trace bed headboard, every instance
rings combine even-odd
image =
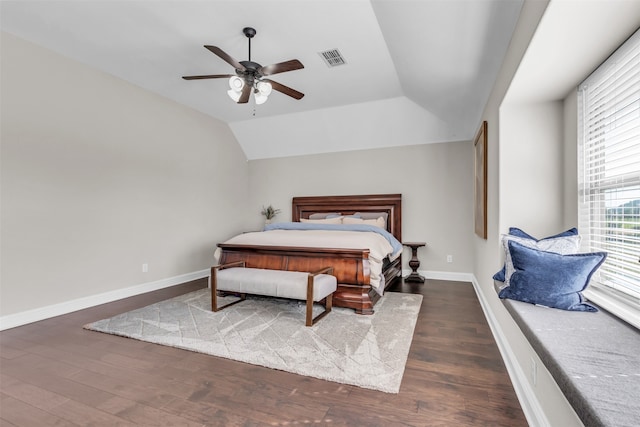
[[[344,215],[349,215],[358,212],[388,212],[387,230],[402,243],[401,232],[401,194],[382,194],[380,195],[362,195],[340,196],[322,196],[294,197],[292,200],[292,221],[300,221],[301,218],[308,218],[312,213],[335,212],[339,212]]]

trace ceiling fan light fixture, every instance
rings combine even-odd
[[[272,91],[272,87],[271,83],[262,81],[259,81],[256,86],[256,88],[261,95],[268,96],[270,95]]]
[[[259,105],[264,104],[267,100],[268,98],[269,97],[261,94],[258,92],[254,94],[256,104]]]
[[[244,80],[237,76],[232,76],[229,80],[229,85],[231,89],[237,92],[241,92],[244,86]]]
[[[230,98],[235,102],[237,103],[239,101],[241,94],[241,92],[239,92],[232,90],[228,90],[227,93]]]
[[[234,102],[238,102],[240,98],[244,84],[244,80],[237,76],[232,76],[229,80],[229,85],[231,89],[226,92]]]
[[[235,68],[236,75],[228,74],[221,74],[186,76],[181,77],[186,80],[229,78],[228,83],[230,88],[227,92],[228,96],[235,102],[241,104],[247,103],[252,91],[257,104],[263,104],[271,93],[274,90],[298,100],[302,98],[304,94],[280,83],[268,79],[262,80],[266,76],[302,69],[303,65],[299,60],[295,59],[266,66],[262,66],[255,62],[251,61],[251,39],[257,34],[254,28],[246,27],[242,30],[248,41],[248,61],[237,61],[217,46],[204,45],[205,48]]]
[[[258,81],[256,85],[254,93],[255,101],[258,106],[266,102],[268,98],[272,91],[272,85],[268,82]]]

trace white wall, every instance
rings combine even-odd
[[[563,170],[564,174],[563,203],[564,221],[563,230],[578,225],[578,185],[577,181],[578,173],[578,118],[577,89],[571,91],[565,99],[563,104],[564,136]]]
[[[429,247],[419,249],[420,270],[470,273],[473,265],[473,255],[468,243],[468,236],[473,233],[472,205],[473,201],[473,148],[471,142],[455,142],[440,144],[427,144],[390,148],[250,161],[250,209],[253,215],[253,227],[258,228],[263,224],[259,212],[262,206],[272,204],[283,211],[275,221],[291,221],[291,199],[295,196],[401,193],[403,198],[402,238],[406,241],[426,241]],[[406,269],[410,254],[410,249],[405,248],[404,263]],[[454,263],[446,263],[447,254],[453,255]]]
[[[505,234],[510,226],[516,226],[539,238],[564,231],[565,184],[564,159],[564,124],[563,103],[558,100],[544,103],[538,102],[512,105],[504,104],[500,107],[500,133],[499,168],[501,176],[505,178],[500,180],[499,231]],[[509,341],[529,387],[531,395],[535,395],[551,425],[577,426],[581,423],[535,352],[519,333],[501,304],[496,301],[496,294],[493,290],[489,297],[498,316],[502,318],[501,324],[509,333]],[[535,379],[531,371],[532,359],[538,367]]]
[[[1,49],[2,236],[0,312],[3,316],[207,269],[212,263],[215,244],[244,228],[248,189],[248,167],[245,157],[227,125],[176,103],[2,32]],[[148,273],[141,272],[143,262],[149,265]]]
[[[500,180],[499,187],[500,200],[499,209],[500,233],[508,233],[508,227],[514,226],[524,229],[530,234],[540,238],[563,231],[564,203],[564,151],[563,104],[561,100],[553,102],[509,105],[502,104],[499,117],[500,125],[499,136],[501,141],[498,164],[500,176],[509,178]]]
[[[555,0],[546,1],[526,0],[508,52],[482,117],[489,122],[489,187],[488,192],[489,227],[487,241],[474,237],[475,263],[473,271],[480,298],[501,349],[518,395],[532,425],[581,425],[580,421],[499,299],[494,289],[492,276],[502,265],[503,257],[499,242],[500,233],[506,232],[510,226],[517,226],[534,235],[542,237],[576,225],[577,208],[574,203],[577,199],[575,139],[575,100],[572,94],[578,84],[637,27],[640,17],[640,3],[628,1],[600,1],[582,2]],[[535,380],[531,372],[533,361],[539,367]],[[607,23],[606,28],[598,23],[602,20]]]
[[[425,141],[434,142],[445,142],[455,139],[456,132],[452,125],[447,123],[404,96],[373,101],[270,117],[239,121],[229,124],[237,139],[243,142],[243,148],[249,160],[323,153],[328,153],[417,144],[421,144]],[[278,144],[265,144],[265,127],[269,130],[267,135]]]
[[[535,386],[527,376],[532,358],[540,362],[497,297],[491,277],[503,263],[498,236],[513,224],[540,236],[573,226],[576,213],[570,200],[575,198],[573,126],[567,117],[575,113],[575,100],[568,87],[560,97],[529,102],[521,96],[503,103],[518,86],[540,89],[566,71],[585,77],[591,70],[574,62],[562,65],[544,56],[546,51],[558,57],[558,48],[532,43],[534,35],[546,34],[548,40],[565,40],[568,31],[575,44],[574,28],[581,28],[599,41],[579,53],[597,51],[595,65],[613,50],[602,43],[617,46],[637,17],[628,9],[635,2],[583,2],[527,0],[501,71],[481,120],[488,120],[488,240],[479,239],[472,231],[472,148],[469,142],[424,145],[252,161],[247,163],[228,126],[131,85],[3,33],[1,49],[2,234],[0,312],[1,316],[208,268],[215,243],[248,228],[261,228],[260,207],[269,203],[284,210],[276,220],[289,220],[292,196],[377,193],[403,193],[403,240],[426,240],[430,246],[420,252],[424,270],[460,272],[472,271],[491,325],[500,329],[499,341],[511,349],[513,358],[506,361],[511,373],[522,374],[542,408],[552,425],[573,425],[578,422],[547,372],[541,370]],[[587,5],[591,15],[605,16],[592,8],[607,8],[607,27],[599,31],[584,18]],[[536,68],[548,69],[552,77],[539,80]],[[445,263],[446,253],[454,255],[454,264]],[[149,262],[150,272],[142,274],[140,266]],[[554,6],[542,22],[548,3]],[[376,174],[384,166],[391,174]],[[518,188],[526,188],[525,198],[519,195]],[[560,27],[548,23],[558,17]]]
[[[533,197],[541,197],[548,206],[557,194],[549,197],[537,194],[539,189],[535,185],[535,178],[548,170],[537,171],[542,158],[535,151],[535,136],[539,131],[527,138],[528,127],[525,119],[517,114],[515,106],[502,112],[501,105],[547,5],[545,1],[525,1],[519,21],[500,73],[483,114],[483,119],[488,121],[488,239],[484,240],[474,236],[475,262],[473,271],[480,299],[499,346],[520,401],[531,425],[552,425],[573,426],[581,424],[526,339],[500,301],[494,289],[493,274],[502,267],[503,257],[499,239],[501,233],[506,232],[510,225],[518,226],[533,233],[529,227],[531,223],[518,217],[521,212],[531,219],[527,212],[533,202],[528,200]],[[532,111],[541,120],[558,109],[539,105],[537,110],[532,106]],[[539,366],[535,387],[530,372],[532,360]],[[527,128],[513,138],[519,124],[524,123]],[[549,145],[543,144],[549,153],[556,151]],[[551,176],[557,176],[560,169],[550,170]],[[525,194],[518,191],[518,184],[526,188]],[[520,105],[520,113],[526,114],[527,107]],[[560,168],[558,161],[554,160],[553,168]],[[550,129],[543,133],[555,134]],[[502,215],[507,215],[508,223]]]

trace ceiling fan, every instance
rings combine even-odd
[[[185,76],[181,77],[186,80],[229,78],[229,84],[231,88],[227,93],[236,103],[247,103],[253,91],[257,105],[264,103],[273,89],[298,100],[302,98],[305,94],[265,77],[276,74],[305,68],[299,60],[295,59],[267,66],[263,66],[251,60],[251,40],[256,34],[256,30],[248,26],[242,30],[248,41],[249,60],[245,61],[237,61],[221,49],[215,46],[205,45],[204,47],[234,67],[236,75],[228,74]]]

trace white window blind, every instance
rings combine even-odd
[[[606,261],[591,279],[591,286],[599,287],[637,306],[640,296],[640,30],[638,30],[591,75],[579,87],[578,93],[579,121],[578,125],[579,139],[578,159],[579,175],[579,229],[582,236],[583,251],[604,251],[608,253]]]

